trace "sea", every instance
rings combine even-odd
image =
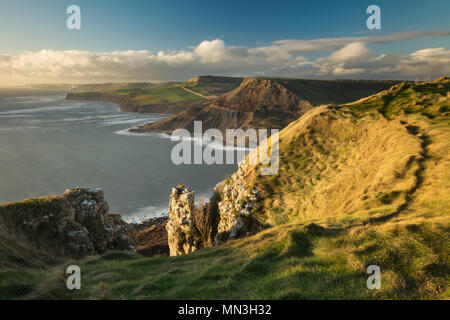
[[[171,157],[172,148],[179,142],[172,141],[168,135],[157,133],[135,134],[128,130],[133,127],[170,116],[162,114],[145,114],[121,112],[117,105],[105,102],[75,101],[65,100],[66,91],[21,89],[0,89],[0,203],[18,201],[29,198],[52,195],[61,195],[69,188],[79,187],[88,188],[99,188],[103,191],[112,211],[118,212],[129,222],[167,215],[170,193],[173,186],[184,184],[196,192],[196,198],[207,200],[212,195],[213,187],[219,182],[228,177],[237,169],[237,165],[173,164]]]

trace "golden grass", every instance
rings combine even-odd
[[[276,176],[259,176],[260,164],[255,165],[246,173],[249,186],[262,190],[266,198],[260,211],[260,218],[273,226],[293,222],[320,221],[329,225],[345,225],[351,222],[359,224],[396,213],[412,205],[434,215],[448,214],[449,208],[449,133],[448,118],[445,113],[437,114],[432,120],[427,117],[438,109],[435,105],[427,105],[426,101],[439,101],[440,109],[449,104],[447,92],[450,80],[442,80],[432,83],[426,83],[416,87],[399,85],[390,90],[352,104],[341,106],[324,106],[314,109],[280,132],[280,170]],[[404,113],[412,104],[423,106],[414,113]],[[433,87],[439,94],[439,100],[433,99]]]

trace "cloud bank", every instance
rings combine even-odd
[[[338,78],[371,79],[426,79],[450,74],[450,50],[443,47],[433,48],[426,48],[404,55],[393,52],[378,55],[368,48],[368,44],[383,44],[430,36],[449,37],[450,32],[423,32],[417,31],[389,35],[381,37],[361,37],[327,38],[307,40],[278,40],[267,46],[252,48],[238,46],[229,46],[221,39],[203,41],[196,46],[181,51],[162,51],[155,53],[144,50],[136,50],[105,52],[97,52],[74,50],[57,51],[53,50],[29,51],[16,55],[0,54],[0,84],[6,85],[35,82],[64,82],[75,83],[79,82],[150,81],[170,81],[186,79],[201,74],[215,74],[237,76],[268,76],[333,79]],[[301,55],[315,51],[328,52],[327,56],[310,60]]]

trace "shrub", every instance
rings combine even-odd
[[[213,195],[208,203],[200,199],[199,204],[197,208],[195,208],[193,218],[195,226],[199,233],[201,238],[199,239],[203,247],[208,247],[213,246],[214,241],[214,237],[217,232],[217,228],[219,220],[218,203],[216,195]]]

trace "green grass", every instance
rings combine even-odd
[[[140,91],[135,98],[132,99],[133,102],[138,105],[164,104],[171,103],[180,102],[184,101],[185,102],[192,101],[203,100],[203,98],[188,92],[178,86],[174,86],[172,87],[167,87],[157,88],[146,90]]]
[[[79,263],[82,271],[82,289],[78,291],[66,290],[64,273],[65,267],[73,262],[44,271],[23,276],[19,273],[8,276],[20,279],[15,285],[5,286],[4,296],[40,299],[261,299],[372,299],[397,298],[432,299],[444,296],[447,285],[446,278],[449,271],[448,261],[449,251],[446,238],[449,229],[427,223],[412,224],[404,223],[393,223],[383,226],[342,229],[327,229],[312,225],[290,225],[271,229],[249,238],[232,242],[224,247],[203,249],[188,256],[174,257],[144,258],[136,254],[111,252],[99,257],[90,257]],[[370,264],[378,264],[382,271],[382,289],[373,291],[367,289],[366,282],[368,276],[365,271]]]
[[[81,96],[96,93],[108,94],[116,96],[127,97],[132,104],[139,106],[157,104],[165,104],[181,102],[188,102],[202,100],[204,99],[199,96],[182,89],[183,86],[206,96],[216,95],[230,91],[241,84],[242,78],[223,77],[205,76],[201,76],[184,83],[161,83],[157,84],[149,83],[114,83],[100,84],[78,85],[76,90],[88,92],[80,92],[72,94]]]

